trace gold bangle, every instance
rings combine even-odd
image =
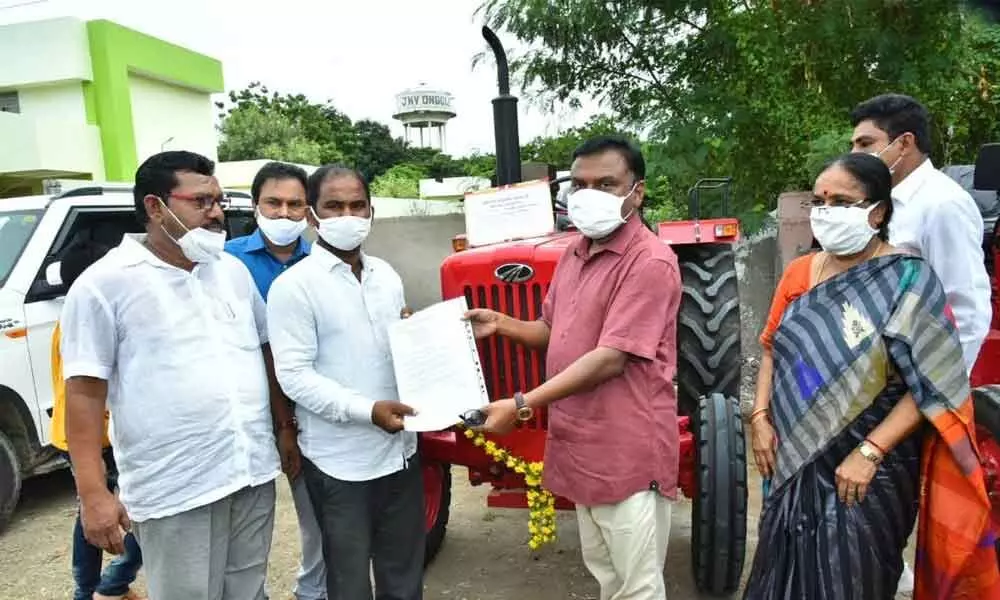
[[[755,419],[761,414],[769,413],[770,409],[767,407],[763,407],[755,410],[751,412],[749,419],[750,422],[753,423]]]

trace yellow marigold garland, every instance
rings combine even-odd
[[[555,507],[555,496],[541,486],[543,467],[543,462],[529,462],[514,455],[508,450],[485,438],[483,434],[465,428],[464,433],[477,447],[481,447],[492,460],[505,465],[508,469],[523,475],[528,489],[526,495],[529,508],[529,532],[531,536],[528,545],[533,551],[545,544],[553,542],[556,538]]]

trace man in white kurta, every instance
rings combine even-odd
[[[132,526],[142,549],[150,597],[159,600],[262,600],[274,517],[274,480],[280,472],[269,404],[269,386],[262,347],[267,342],[265,307],[248,270],[239,260],[222,252],[224,196],[212,174],[212,162],[188,152],[168,152],[152,156],[137,170],[135,192],[137,216],[146,224],[147,234],[129,237],[80,276],[67,296],[61,320],[64,375],[67,381],[67,433],[79,492],[84,530],[89,542],[114,552],[121,548],[122,530]],[[105,403],[110,408],[113,444],[120,473],[120,501],[106,489],[98,461]]]

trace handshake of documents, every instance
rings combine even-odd
[[[482,408],[489,400],[471,323],[462,319],[468,307],[464,296],[435,304],[393,324],[388,332],[398,392],[399,401],[413,408],[416,414],[405,418],[404,429],[411,431],[440,431],[461,422],[461,415],[469,411]]]

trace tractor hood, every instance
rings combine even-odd
[[[442,262],[441,271],[442,297],[448,299],[463,295],[472,287],[496,285],[542,285],[546,290],[552,277],[556,263],[569,245],[581,235],[576,232],[565,232],[548,236],[508,242],[473,248],[450,255]]]

